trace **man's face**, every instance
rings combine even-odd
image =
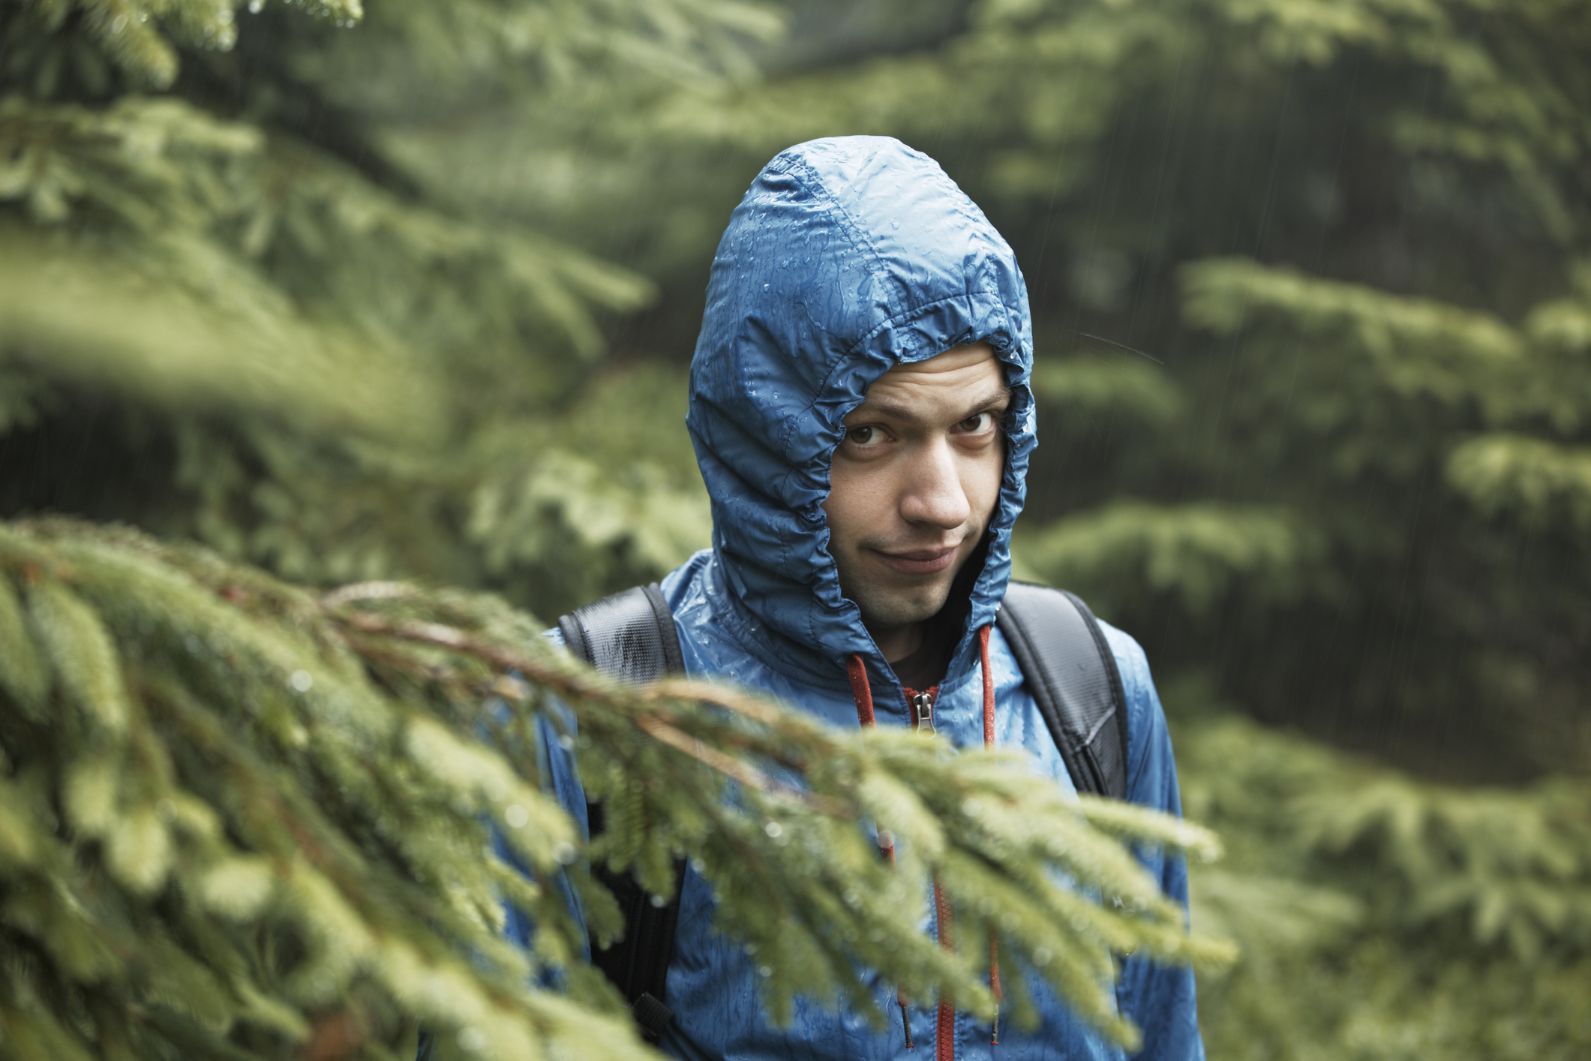
[[[1010,399],[999,364],[986,342],[957,347],[928,360],[894,367],[870,387],[863,402],[844,419],[847,434],[834,454],[826,510],[842,591],[860,607],[862,619],[888,660],[898,660],[918,646],[921,623],[943,608],[958,572],[980,543],[996,504],[1003,474],[1005,449],[1001,421]]]

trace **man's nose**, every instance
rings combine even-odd
[[[970,518],[971,508],[961,478],[958,457],[947,439],[924,445],[906,467],[908,479],[903,485],[900,503],[901,516],[908,522],[949,529],[961,526]]]

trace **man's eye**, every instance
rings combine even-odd
[[[845,441],[854,447],[866,447],[877,444],[883,437],[882,433],[878,428],[871,426],[860,426],[847,429]]]
[[[964,434],[980,434],[985,433],[992,429],[995,423],[994,414],[986,411],[978,413],[959,422],[956,426],[958,432]]]

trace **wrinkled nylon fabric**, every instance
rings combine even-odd
[[[861,660],[877,725],[906,725],[907,707],[901,685],[839,586],[822,505],[844,417],[888,369],[974,340],[990,343],[1012,389],[1004,477],[962,629],[934,707],[937,732],[960,747],[1024,748],[1038,774],[1076,791],[1001,633],[991,628],[984,648],[977,632],[992,625],[1010,575],[1010,535],[1024,498],[1024,478],[1035,440],[1029,377],[1033,354],[1026,289],[1011,250],[981,212],[930,158],[886,137],[847,137],[813,141],[782,152],[759,173],[733,214],[714,259],[704,319],[691,370],[690,431],[713,508],[713,544],[662,580],[689,674],[724,679],[784,700],[840,728],[855,729],[860,705],[847,660]],[[687,871],[667,991],[680,1031],[663,1048],[683,1057],[834,1058],[921,1057],[936,1049],[934,999],[920,1000],[907,1013],[915,1051],[907,1052],[894,986],[869,974],[880,1024],[825,999],[799,999],[790,1028],[773,1027],[761,1005],[755,960],[713,929],[715,898],[702,877]],[[1164,721],[1141,651],[1125,634],[1104,626],[1127,689],[1129,796],[1148,806],[1178,811],[1175,775]],[[1128,959],[1117,999],[1146,1032],[1145,1058],[1201,1059],[1190,974]],[[1001,1056],[1106,1061],[1124,1056],[1077,1020],[1036,977],[1026,977],[1042,1019],[1038,1029],[1000,1028]],[[957,1013],[954,1029],[956,1057],[989,1056],[992,1028]],[[575,772],[555,746],[548,774],[561,800],[583,820],[584,801]],[[1171,895],[1185,899],[1184,866],[1150,854],[1143,861]],[[924,899],[924,931],[936,932],[933,905]],[[1020,963],[1005,961],[1004,979],[1025,975]]]

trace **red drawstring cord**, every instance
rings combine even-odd
[[[874,727],[875,723],[874,707],[865,662],[859,654],[852,654],[847,661],[847,670],[859,723],[864,728]]]
[[[876,724],[873,701],[865,663],[861,656],[854,654],[847,659],[847,670],[859,724],[862,728],[873,728]],[[913,1049],[908,1003],[902,991],[897,991],[897,1001],[901,1016],[906,1049]],[[893,867],[895,863],[894,845],[889,833],[879,824],[878,829],[878,845],[888,865]]]
[[[985,748],[995,747],[995,691],[990,656],[989,643],[991,626],[985,625],[978,630],[978,638],[983,687],[983,734]],[[991,990],[996,1002],[996,1010],[992,1030],[991,1045],[999,1045],[1000,1006],[1004,999],[1000,976],[998,944],[997,936],[991,928],[989,959],[990,963],[989,980]]]
[[[990,627],[986,625],[979,629],[978,638],[983,685],[983,740],[986,748],[993,747],[995,743],[994,714],[995,707],[994,684],[990,663],[989,646]]]
[[[993,747],[995,743],[995,696],[989,646],[991,626],[979,627],[978,640],[983,689],[983,738],[985,747]],[[877,721],[865,662],[860,655],[854,654],[847,659],[847,671],[859,724],[864,728],[874,727]],[[989,983],[997,1006],[990,1045],[999,1045],[999,1009],[1003,996],[1000,974],[997,938],[991,932]],[[897,992],[897,1000],[901,1012],[906,1048],[913,1049],[910,1027],[908,1003],[903,993]],[[887,831],[880,827],[878,832],[880,849],[889,865],[894,865],[894,844]]]

